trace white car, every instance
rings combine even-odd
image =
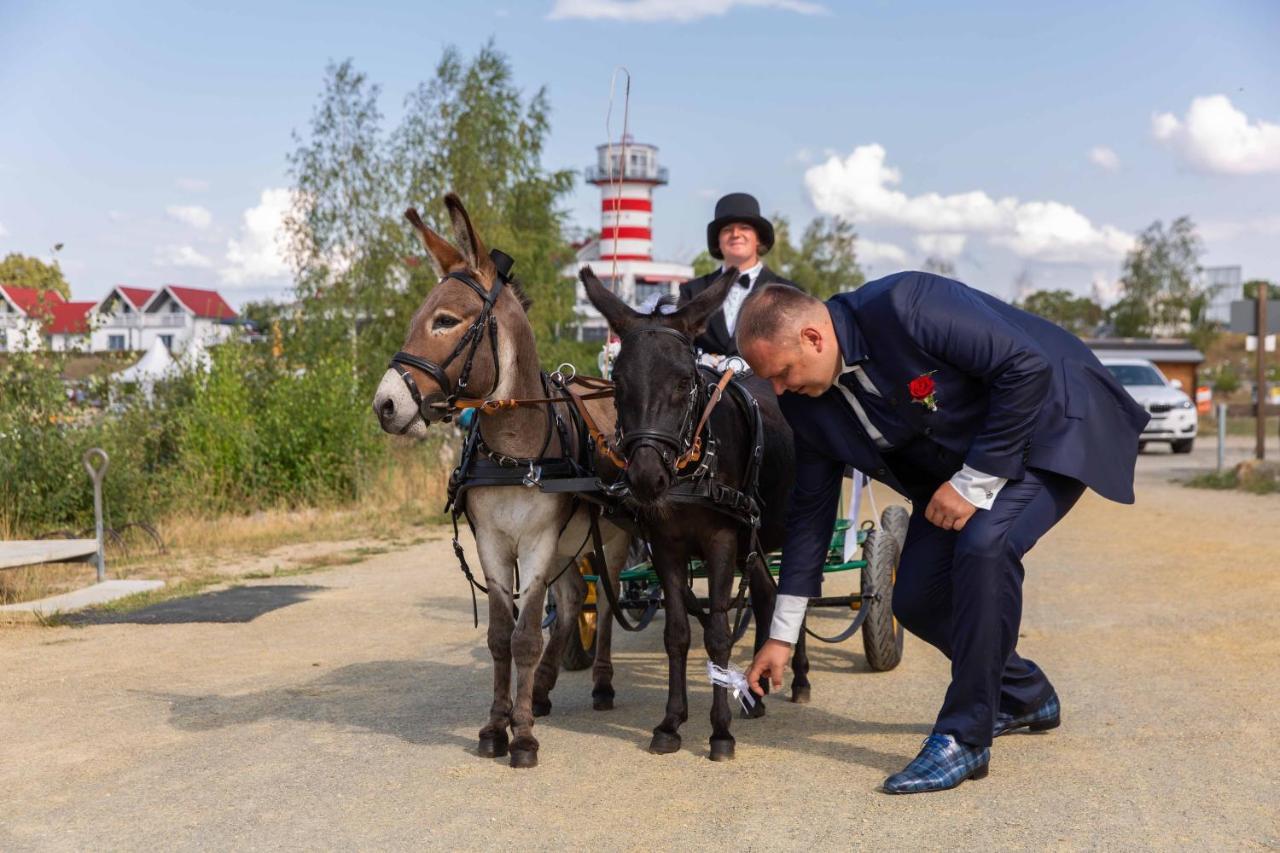
[[[1169,381],[1152,362],[1142,359],[1105,358],[1100,361],[1126,389],[1134,399],[1150,413],[1151,419],[1141,435],[1139,450],[1151,442],[1169,442],[1173,453],[1188,453],[1192,451],[1198,426],[1198,413],[1192,400],[1182,391],[1180,381]]]

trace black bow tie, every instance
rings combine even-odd
[[[737,280],[736,284],[741,287],[745,289],[751,287],[751,279],[748,274],[744,274]]]

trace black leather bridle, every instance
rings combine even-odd
[[[695,375],[678,432],[652,427],[623,430],[619,419],[615,441],[619,453],[625,459],[629,459],[639,448],[647,446],[656,451],[669,469],[676,474],[676,460],[689,452],[693,444],[701,389],[696,367],[696,352],[692,340],[677,330],[663,326],[636,329],[626,334],[622,340],[622,349],[626,347],[627,341],[646,334],[665,334],[676,338],[689,352],[690,358],[695,364]]]
[[[487,292],[469,271],[448,272],[441,280],[440,285],[451,279],[461,282],[475,292],[483,300],[482,308],[447,358],[438,364],[430,360],[402,350],[397,352],[391,357],[389,368],[395,370],[404,382],[424,421],[428,420],[428,409],[418,385],[406,366],[417,368],[431,377],[445,395],[445,408],[451,410],[458,397],[466,391],[476,353],[488,334],[495,373],[494,383],[486,397],[496,392],[501,379],[497,337],[498,324],[494,308],[504,286],[510,282],[510,274],[514,260],[495,248],[489,252],[497,273],[493,285]],[[446,368],[465,351],[466,355],[456,385],[449,378]],[[447,422],[452,418],[452,410],[442,419]]]

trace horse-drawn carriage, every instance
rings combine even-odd
[[[881,513],[879,526],[869,520],[857,527],[848,517],[836,522],[823,570],[826,575],[856,572],[860,581],[855,591],[812,599],[809,608],[851,612],[849,624],[833,636],[824,636],[806,628],[809,637],[830,644],[846,642],[861,630],[863,650],[868,666],[875,671],[890,671],[902,660],[904,630],[892,614],[891,595],[899,557],[905,537],[908,515],[902,507],[893,505]],[[647,628],[662,606],[662,593],[657,573],[644,551],[644,542],[637,542],[630,555],[641,558],[619,573],[619,604],[623,609],[637,612],[639,626]],[[592,573],[591,562],[583,557],[577,567],[590,587],[578,618],[578,628],[565,647],[562,659],[565,669],[573,671],[590,667],[594,659],[598,622],[596,586],[601,579]],[[733,626],[733,641],[739,642],[750,626],[752,611],[749,604],[738,609]],[[692,560],[688,572],[689,584],[707,577],[702,560]],[[772,551],[764,558],[770,572],[776,578],[781,566],[781,553]],[[553,600],[547,605],[547,628],[556,620],[556,608]],[[700,606],[707,607],[706,598],[698,598]]]
[[[728,370],[717,374],[699,366],[692,341],[734,282],[734,270],[672,314],[641,314],[622,303],[587,269],[580,275],[589,297],[623,341],[614,382],[540,370],[525,295],[510,274],[512,258],[484,248],[458,198],[445,197],[457,245],[439,236],[408,211],[440,280],[413,318],[405,345],[395,356],[374,398],[374,408],[385,431],[414,437],[470,408],[477,413],[451,483],[456,555],[473,591],[483,592],[488,602],[488,644],[494,660],[494,700],[477,749],[482,757],[508,754],[514,767],[536,766],[538,745],[532,719],[551,712],[550,692],[561,668],[593,668],[593,706],[601,711],[613,707],[610,615],[625,630],[642,630],[662,608],[669,673],[668,707],[649,747],[656,754],[680,749],[679,727],[688,717],[686,679],[690,615],[702,623],[713,693],[710,758],[721,761],[734,755],[726,675],[743,696],[747,682],[728,663],[733,643],[755,621],[757,650],[768,637],[795,457],[790,430],[772,393],[752,392]],[[902,631],[891,614],[892,583],[908,519],[900,507],[890,507],[876,524],[836,523],[826,557],[827,573],[859,573],[858,591],[810,600],[810,607],[836,608],[851,615],[847,628],[824,642],[840,642],[861,630],[869,665],[890,670],[901,659]],[[792,654],[792,701],[808,702],[810,691],[804,633]],[[455,533],[460,516],[472,527],[485,583],[476,580]],[[705,579],[706,593],[694,592],[698,579]],[[746,699],[758,716],[764,704]],[[515,701],[510,677],[516,668]]]

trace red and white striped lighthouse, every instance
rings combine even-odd
[[[656,146],[633,142],[628,136],[619,144],[605,144],[597,147],[597,163],[586,170],[585,180],[601,189],[601,231],[599,243],[599,260],[604,261],[652,261],[652,239],[653,189],[668,182],[667,169],[658,166]]]

